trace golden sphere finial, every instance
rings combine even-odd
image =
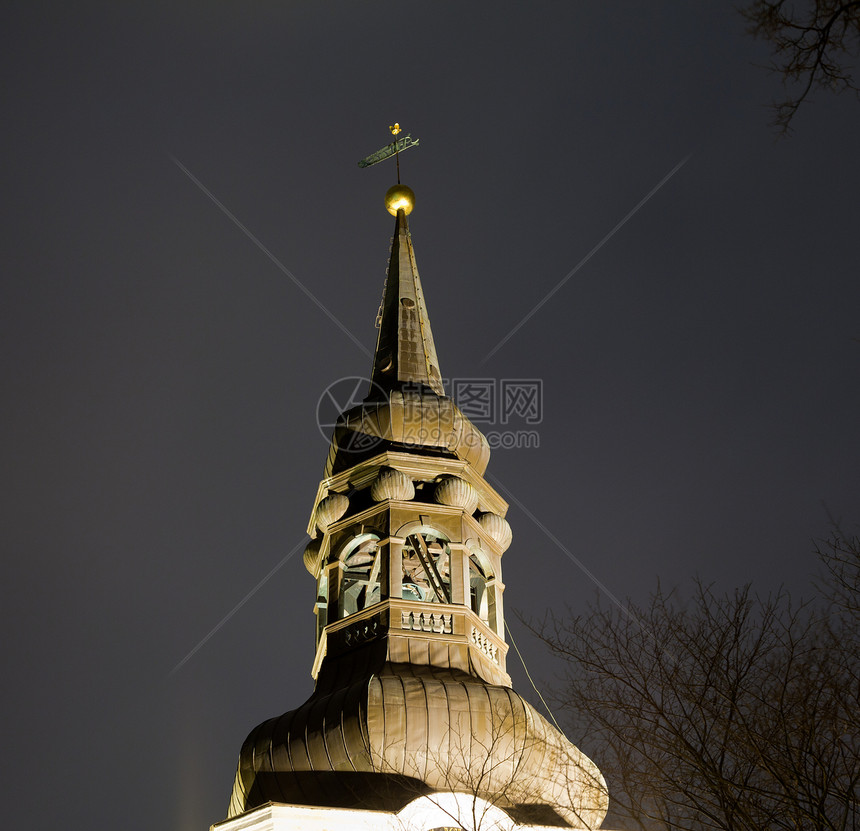
[[[390,132],[396,137],[401,131],[401,127],[396,121],[394,125],[389,125]]]
[[[386,193],[385,198],[385,203],[386,209],[391,215],[396,216],[398,210],[402,209],[406,215],[410,214],[414,208],[415,196],[411,188],[405,185],[398,184],[388,189]]]

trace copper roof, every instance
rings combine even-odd
[[[260,724],[249,736],[242,749],[229,812],[231,817],[269,802],[396,811],[420,795],[435,791],[463,792],[486,799],[529,824],[598,828],[607,808],[605,783],[596,767],[511,688],[487,684],[461,671],[385,662],[378,673],[354,673],[357,667],[353,660],[341,675],[342,687],[321,680],[316,692],[302,707]],[[369,665],[374,664],[372,644],[364,652]]]

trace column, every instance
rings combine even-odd
[[[450,582],[452,603],[471,607],[470,584],[469,551],[463,543],[449,543],[450,555]]]

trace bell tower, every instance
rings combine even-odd
[[[511,541],[511,529],[503,517],[508,506],[483,478],[490,450],[484,437],[445,395],[407,220],[414,198],[410,189],[399,185],[388,192],[386,203],[396,219],[368,398],[339,418],[308,532],[314,539],[305,552],[305,566],[317,580],[317,652],[312,675],[319,681],[336,659],[373,633],[386,645],[388,661],[460,669],[493,684],[511,685],[506,671],[501,569],[501,558]]]
[[[398,184],[386,193],[386,208],[396,218],[388,271],[378,321],[379,330],[367,398],[339,416],[310,519],[304,563],[315,581],[316,653],[312,668],[316,689],[304,705],[255,727],[242,747],[227,819],[213,827],[223,831],[246,829],[431,829],[598,828],[607,810],[606,787],[598,768],[512,689],[506,665],[502,562],[512,539],[505,502],[483,477],[491,454],[486,439],[445,393],[407,218],[416,202],[411,189]]]

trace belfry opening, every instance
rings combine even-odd
[[[226,820],[212,826],[220,831],[247,829],[330,831],[343,828],[441,830],[599,828],[609,805],[605,783],[597,767],[512,688],[506,665],[503,557],[518,556],[506,516],[508,505],[483,477],[491,454],[486,438],[445,393],[408,221],[416,200],[410,189],[398,184],[387,193],[386,208],[394,217],[394,231],[366,399],[338,417],[307,529],[311,540],[303,556],[314,606],[316,651],[311,670],[316,685],[308,701],[253,728],[242,747]]]

